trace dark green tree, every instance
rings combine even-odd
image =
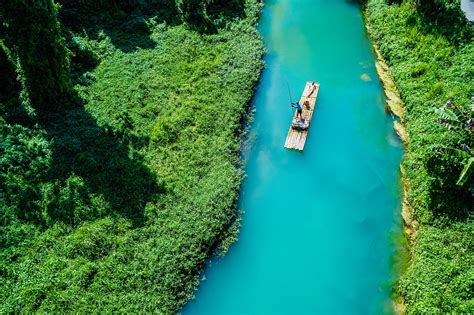
[[[182,0],[180,4],[180,9],[182,12],[185,21],[192,23],[199,24],[203,22],[204,20],[205,2],[201,0]]]
[[[71,90],[70,70],[68,54],[65,45],[65,41],[62,35],[57,17],[58,6],[51,0],[3,0],[0,6],[0,18],[6,31],[6,43],[17,55],[20,63],[23,88],[27,93],[33,107],[40,111],[49,111],[59,107]]]
[[[447,38],[451,42],[456,45],[463,43],[468,43],[471,41],[473,28],[471,22],[470,24],[461,8],[461,0],[414,0],[413,3],[415,6],[418,13],[417,17],[422,27],[424,32],[441,35]],[[386,0],[389,4],[394,3],[400,3],[404,0]]]
[[[437,12],[441,12],[445,10],[456,10],[460,8],[460,0],[417,0],[416,2],[418,7],[420,7],[426,10],[431,10],[435,15]]]
[[[15,77],[17,77],[14,64],[9,56],[6,48],[0,40],[0,43],[0,109],[0,115],[6,119],[11,113],[13,108],[18,107],[19,99],[18,99],[20,88],[19,84]]]

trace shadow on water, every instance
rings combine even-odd
[[[345,0],[346,3],[355,5],[359,6],[366,3],[368,1],[366,0]]]

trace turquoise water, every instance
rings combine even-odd
[[[357,1],[339,0],[268,0],[262,15],[260,27],[268,52],[265,58],[266,64],[253,104],[257,111],[250,132],[248,149],[244,151],[247,176],[243,184],[239,203],[244,212],[239,240],[224,258],[214,258],[207,266],[195,299],[183,309],[183,314],[378,314],[391,312],[390,287],[394,277],[391,259],[396,251],[391,238],[400,231],[400,209],[399,164],[403,149],[391,127],[392,119],[385,113],[383,92],[374,68],[374,58]],[[298,99],[307,80],[317,80],[322,84],[304,153],[283,149],[292,114],[288,101],[287,81],[291,87],[294,99]]]

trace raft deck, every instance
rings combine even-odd
[[[299,130],[293,129],[291,125],[290,126],[284,147],[288,149],[293,149],[303,151],[310,125],[316,102],[320,84],[315,82],[316,86],[315,90],[309,95],[310,88],[311,82],[307,82],[304,90],[300,100],[300,103],[303,109],[302,116],[304,121],[308,123],[308,129],[304,130]],[[309,109],[304,105],[307,100],[309,103]],[[295,113],[292,122],[296,120],[296,111]]]

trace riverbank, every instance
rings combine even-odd
[[[237,215],[235,205],[242,177],[240,154],[241,124],[262,68],[263,44],[256,27],[261,5],[259,1],[232,2],[228,7],[208,4],[206,25],[183,23],[174,5],[154,7],[125,1],[97,10],[96,3],[64,1],[59,15],[68,47],[72,52],[72,75],[79,104],[74,107],[61,108],[57,113],[45,113],[46,122],[23,124],[9,111],[1,122],[2,149],[7,153],[1,159],[2,187],[9,198],[1,200],[2,209],[8,209],[3,218],[1,250],[2,272],[0,313],[17,312],[105,312],[138,313],[147,312],[174,313],[192,297],[204,262],[224,236],[224,246],[230,239],[229,228]]]
[[[376,63],[377,74],[383,86],[387,104],[387,109],[391,114],[397,116],[393,123],[393,128],[396,133],[406,148],[409,142],[409,136],[406,130],[406,123],[404,119],[405,110],[404,105],[399,92],[392,75],[390,67],[384,59],[377,44],[372,40],[373,48],[377,58]],[[406,172],[402,164],[400,164],[401,183],[403,188],[402,193],[401,216],[403,220],[404,233],[403,238],[399,238],[400,244],[398,245],[399,251],[394,259],[394,272],[400,275],[405,272],[410,258],[410,242],[407,240],[412,240],[416,231],[417,223],[413,221],[413,209],[408,200],[410,188]],[[393,308],[397,314],[401,314],[405,313],[405,303],[403,298],[396,289],[397,283],[394,283]],[[370,25],[367,7],[364,7],[364,19],[366,28],[370,38],[373,32]],[[405,151],[404,158],[409,154]]]
[[[366,17],[372,39],[380,49],[381,60],[386,59],[407,111],[401,117],[401,126],[406,126],[407,133],[398,124],[396,130],[407,146],[402,168],[404,184],[403,216],[411,248],[411,260],[397,287],[407,313],[430,312],[472,312],[472,295],[467,288],[473,284],[468,274],[472,259],[472,227],[469,223],[471,199],[468,188],[459,188],[455,183],[462,165],[458,159],[439,156],[430,149],[434,146],[453,144],[462,140],[455,137],[436,123],[437,118],[432,108],[442,106],[447,99],[451,98],[458,104],[468,107],[472,92],[472,64],[474,45],[468,41],[463,41],[464,32],[469,32],[469,28],[461,26],[453,29],[460,30],[458,34],[437,33],[435,26],[431,25],[431,32],[427,31],[426,21],[417,10],[413,1],[404,1],[400,4],[387,5],[383,0],[369,0],[366,9]],[[383,60],[380,65],[382,81],[386,81],[386,67]],[[391,92],[392,86],[389,78],[386,86]],[[399,106],[392,107],[395,114]]]

